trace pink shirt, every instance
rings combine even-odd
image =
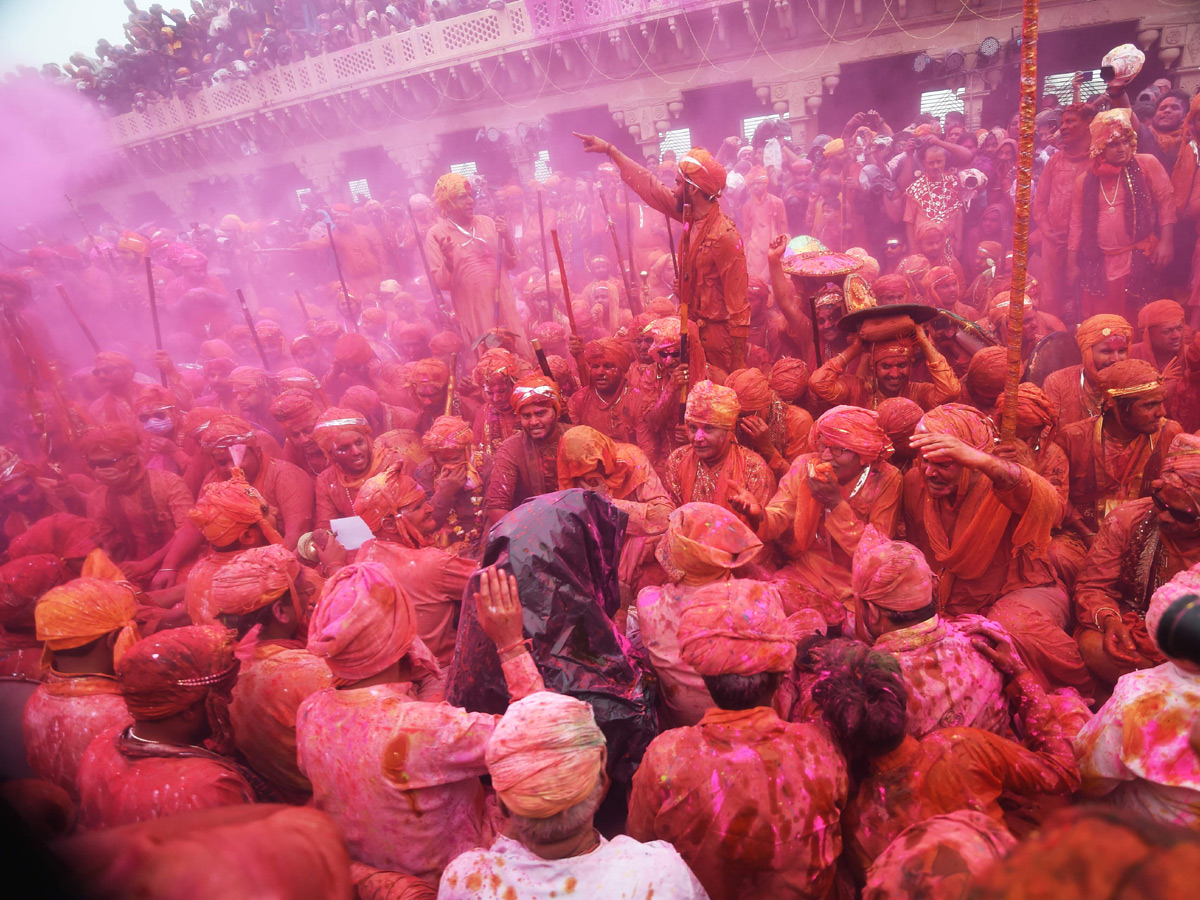
[[[1075,743],[1085,793],[1095,796],[1105,795],[1111,804],[1163,823],[1196,829],[1200,824],[1200,758],[1189,744],[1189,733],[1200,707],[1200,674],[1184,670],[1170,661],[1154,668],[1132,672],[1120,678],[1109,700],[1080,732]]]
[[[495,833],[480,776],[487,774],[484,752],[499,716],[469,712],[449,704],[423,701],[414,696],[412,684],[394,683],[347,690],[326,689],[313,694],[300,706],[297,716],[297,752],[300,769],[312,783],[314,805],[336,820],[352,857],[374,867],[411,874],[435,884],[443,869],[462,852],[488,844]],[[503,664],[511,695],[515,700],[543,687],[533,659],[526,654]]]
[[[919,738],[938,729],[961,726],[978,728],[1010,737],[1009,716],[1003,675],[971,645],[972,637],[964,630],[974,621],[983,621],[982,617],[967,615],[945,620],[936,615],[931,619],[881,636],[874,643],[875,650],[892,654],[899,662],[909,692],[907,724],[908,733]]]
[[[631,638],[638,633],[661,685],[660,708],[662,730],[696,724],[714,704],[701,676],[681,659],[677,633],[681,614],[690,596],[701,587],[681,584],[644,587],[637,596],[636,609],[630,609],[627,630]]]

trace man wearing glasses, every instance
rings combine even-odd
[[[1161,477],[1153,482],[1149,495],[1119,506],[1105,518],[1075,585],[1076,639],[1086,664],[1099,681],[1111,686],[1125,673],[1158,665],[1164,661],[1147,632],[1145,617],[1153,591],[1200,561],[1200,437],[1184,433],[1173,440],[1162,467]]]

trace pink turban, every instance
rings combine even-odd
[[[135,720],[160,720],[181,712],[208,698],[211,692],[222,693],[234,682],[240,665],[235,653],[237,633],[216,625],[198,625],[170,629],[149,636],[134,644],[115,666],[117,678],[128,710]]]
[[[814,422],[810,439],[815,449],[820,450],[824,446],[840,447],[855,452],[866,465],[889,458],[895,450],[886,432],[881,428],[877,412],[859,407],[842,405],[834,407],[823,414]]]
[[[912,431],[925,413],[920,405],[908,398],[902,397],[885,398],[877,405],[876,410],[880,426],[887,435],[901,435]]]
[[[414,609],[410,597],[395,581],[387,567],[377,561],[351,564],[337,572],[327,581],[312,617],[307,644],[307,652],[325,659],[335,677],[346,682],[360,681],[380,673],[401,659],[413,645],[417,635]]]
[[[605,760],[605,737],[596,723],[590,704],[563,694],[540,691],[511,704],[495,728],[486,748],[485,757],[494,788],[506,807],[515,814],[536,819],[549,818],[582,802],[595,787]]]
[[[868,525],[853,556],[852,587],[854,594],[866,602],[883,609],[895,612],[911,612],[922,609],[933,603],[933,577],[932,572],[922,552],[912,544],[889,540],[872,526]]]
[[[239,553],[233,561],[219,568],[213,575],[209,594],[206,598],[208,609],[199,618],[203,621],[220,614],[237,615],[248,615],[261,609],[291,590],[299,574],[300,564],[295,554],[279,543],[266,546],[251,548]]]
[[[1167,655],[1159,644],[1158,633],[1164,613],[1176,602],[1184,597],[1200,595],[1200,572],[1194,567],[1178,573],[1169,581],[1158,588],[1152,596],[1145,618],[1145,624],[1150,640],[1156,649],[1165,656]]]
[[[680,616],[678,631],[681,659],[701,675],[716,676],[730,674],[745,675],[790,671],[795,659],[797,641],[804,635],[800,622],[786,617],[776,588],[759,581],[736,579],[715,582],[702,587],[688,598]]]
[[[422,445],[426,452],[431,453],[438,450],[462,450],[470,446],[473,436],[471,426],[463,419],[453,416],[439,416],[422,438]]]
[[[1177,436],[1169,448],[1161,470],[1161,477],[1164,483],[1184,491],[1200,502],[1200,437],[1188,433],[1184,433]]]
[[[995,427],[992,419],[973,407],[957,403],[949,403],[935,407],[924,414],[917,428],[919,432],[934,434],[945,434],[957,438],[975,449],[986,452],[990,452],[994,443]]]

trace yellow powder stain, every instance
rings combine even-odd
[[[566,880],[565,887],[565,893],[569,894],[573,893],[577,884],[577,879],[574,877],[570,877]]]
[[[516,890],[512,886],[508,886],[504,894],[504,900],[517,900]]]
[[[465,886],[468,891],[476,892],[480,890],[482,886],[482,877],[477,873],[471,873],[466,879]]]

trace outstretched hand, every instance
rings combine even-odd
[[[972,646],[982,655],[986,657],[1002,674],[1009,678],[1015,678],[1027,671],[1027,667],[1019,655],[1009,635],[999,626],[989,621],[985,620],[976,623],[966,629],[967,633],[974,635],[971,641]]]
[[[477,616],[484,631],[499,649],[508,648],[523,641],[523,613],[519,598],[517,579],[493,566],[480,572],[479,588],[474,595]]]
[[[583,142],[583,148],[585,152],[607,154],[612,145],[594,135],[586,135],[575,132],[571,133]]]

